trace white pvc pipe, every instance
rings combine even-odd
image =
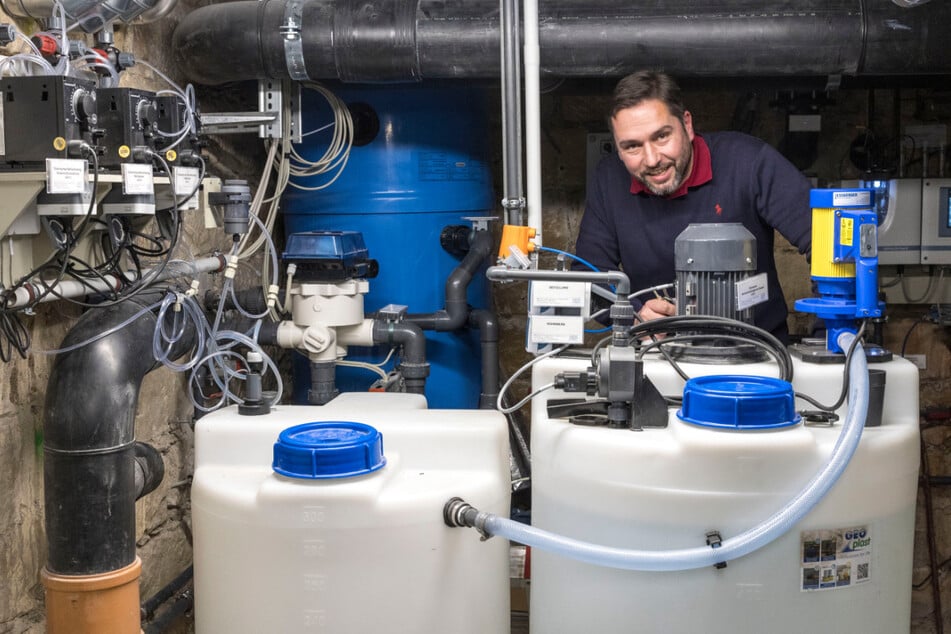
[[[534,242],[539,246],[543,245],[540,129],[541,131],[540,102],[540,57],[538,11],[537,0],[524,0],[523,9],[525,89],[526,173],[526,185],[527,225],[535,229]]]
[[[847,466],[859,444],[868,410],[868,374],[864,348],[857,342],[850,366],[849,407],[842,430],[834,446],[829,460],[796,497],[762,523],[734,537],[724,540],[719,548],[701,547],[663,551],[648,551],[614,548],[578,541],[493,515],[484,515],[476,524],[483,532],[580,561],[606,567],[643,571],[675,571],[702,568],[738,558],[756,551],[784,534],[803,519],[824,497],[834,485]],[[842,333],[837,340],[843,350],[847,350],[855,337],[852,333]]]
[[[114,292],[135,281],[135,274],[127,271],[124,279],[112,274],[103,275],[102,278],[93,278],[82,282],[71,280],[61,280],[53,287],[56,294],[50,293],[43,296],[37,303],[41,303],[86,295],[97,292]],[[166,280],[175,277],[223,270],[225,263],[220,256],[210,256],[193,262],[171,261],[162,273],[155,278],[152,283]],[[46,292],[46,286],[41,282],[26,282],[15,290],[13,299],[5,308],[10,309],[23,308],[35,302],[35,298]],[[147,278],[155,268],[142,271],[142,278]]]

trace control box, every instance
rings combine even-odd
[[[91,143],[91,129],[96,121],[96,89],[93,81],[77,77],[51,76],[22,76],[0,78],[2,133],[0,137],[0,158],[9,168],[21,163],[40,164],[47,158],[64,158],[68,141],[81,140]]]
[[[886,181],[881,181],[876,188],[876,199],[881,204],[878,208],[879,222],[878,237],[879,263],[886,265],[919,265],[922,260],[922,183],[921,179],[893,179]]]
[[[922,183],[921,197],[922,201],[921,232],[921,264],[951,264],[951,179],[925,178]]]
[[[155,125],[158,119],[158,112],[153,92],[129,88],[99,88],[97,92],[98,127],[102,130],[100,166],[114,168],[125,162],[132,162],[132,148],[145,147],[154,151],[156,143],[163,143],[163,137],[157,137]]]

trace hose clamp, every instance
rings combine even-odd
[[[299,0],[290,0],[285,4],[284,19],[279,29],[284,45],[285,61],[289,76],[292,80],[303,81],[309,79],[306,70],[303,52],[303,44],[301,35],[303,2]]]

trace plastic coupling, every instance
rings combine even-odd
[[[483,541],[487,540],[493,536],[485,529],[486,522],[491,514],[479,511],[474,507],[458,497],[454,497],[447,501],[443,511],[443,516],[445,524],[450,527],[465,527],[476,528],[482,536]]]
[[[427,362],[419,363],[401,362],[399,368],[405,379],[424,379],[430,375],[430,364]]]

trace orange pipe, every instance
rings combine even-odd
[[[121,569],[96,575],[59,575],[44,568],[41,575],[45,591],[46,613],[46,625],[48,634],[141,634],[139,580],[141,569],[141,560],[137,557],[132,564]]]

